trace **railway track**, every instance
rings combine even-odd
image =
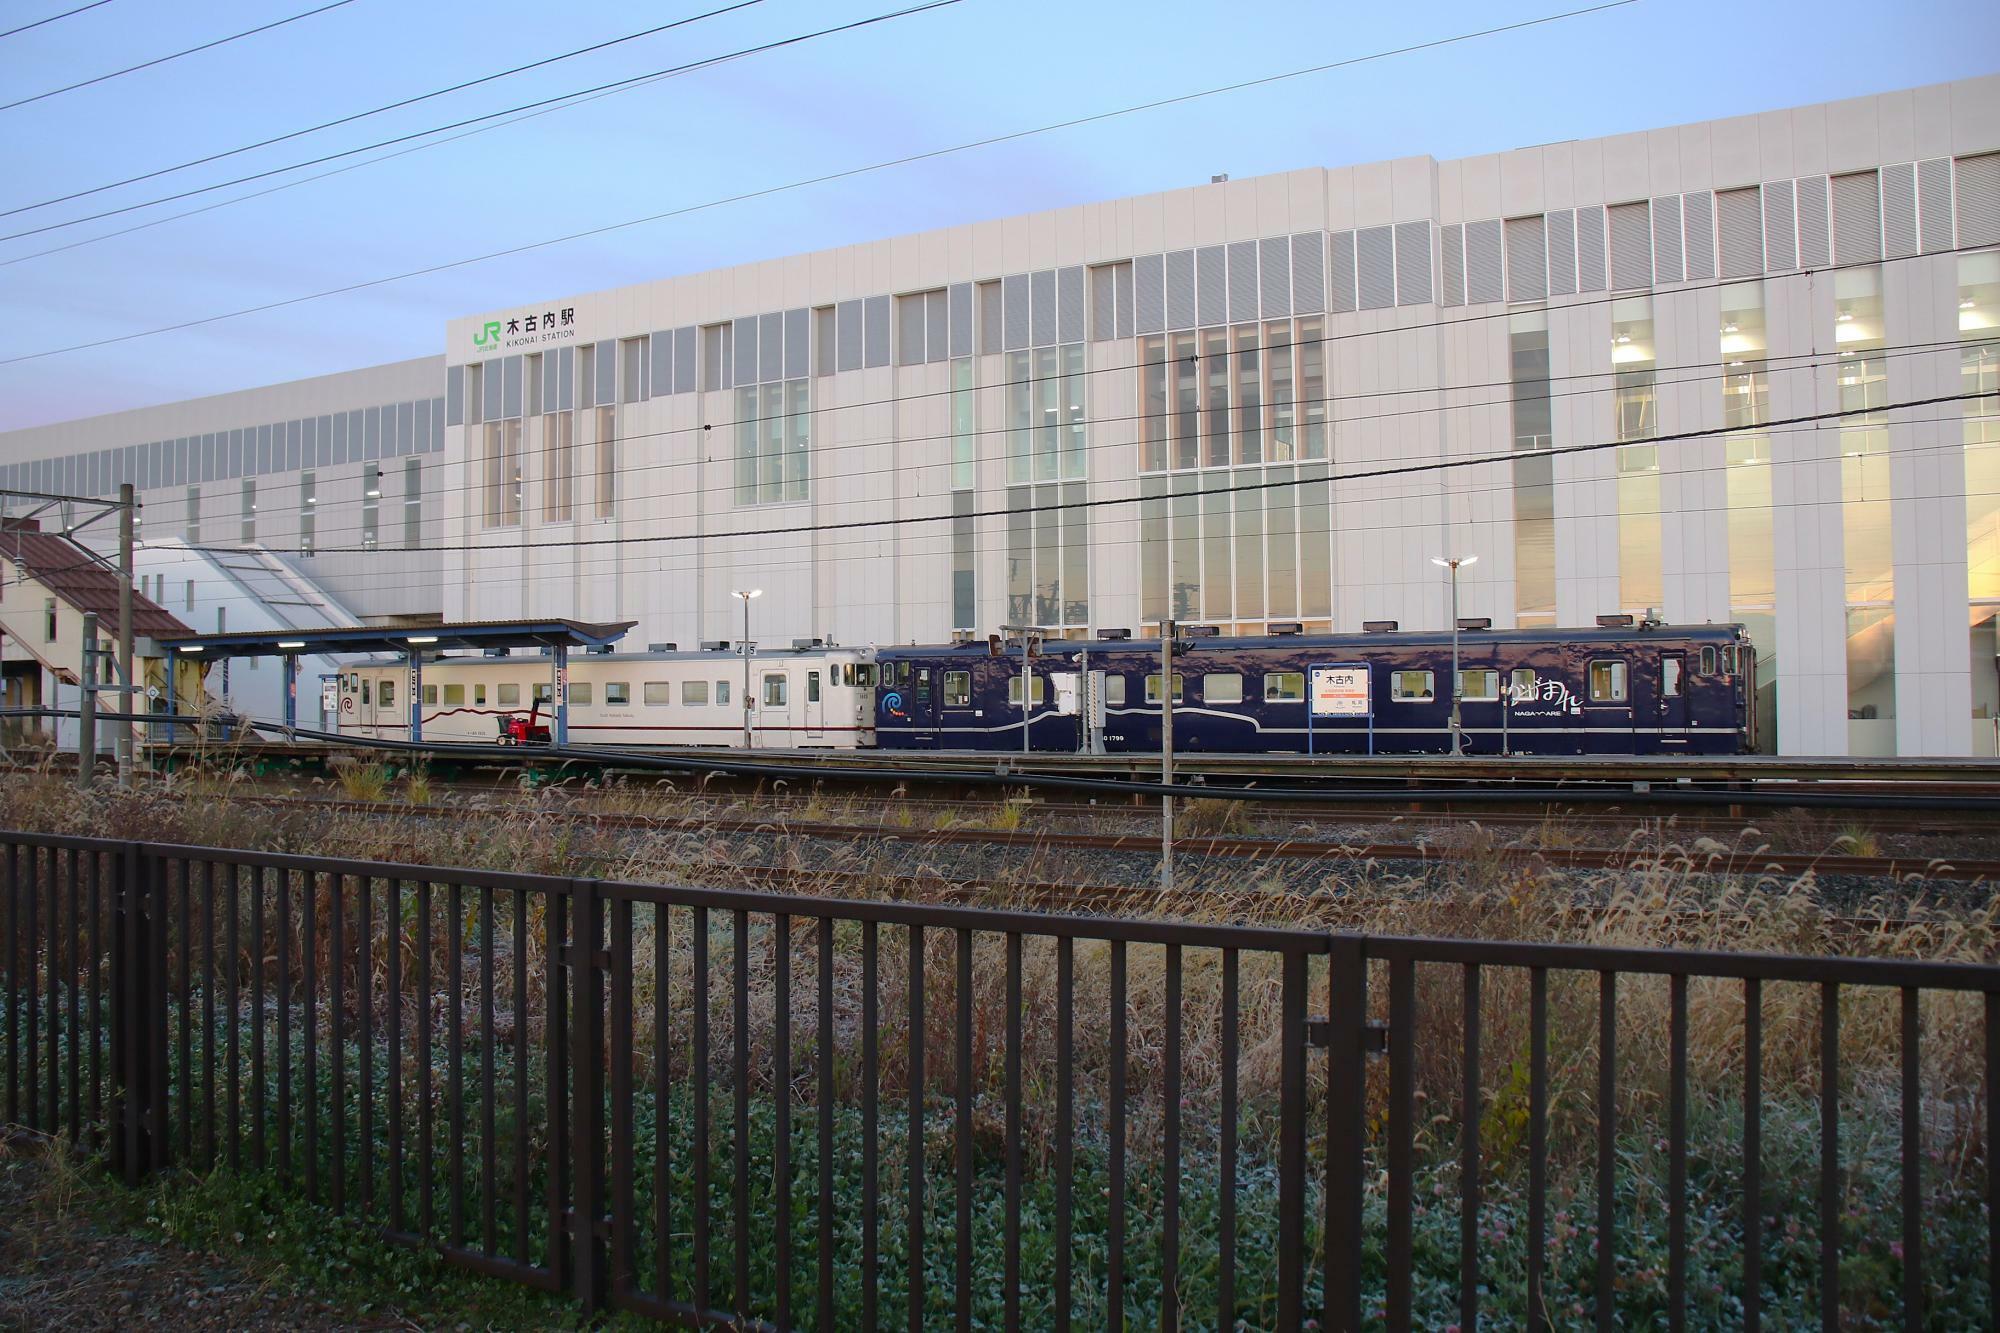
[[[1447,864],[1455,860],[1486,859],[1522,866],[1796,878],[1811,873],[1906,883],[1911,881],[2000,882],[2000,859],[1777,853],[1729,848],[1710,853],[1692,846],[1518,847],[1443,843],[1345,843],[1302,837],[1189,836],[1176,841],[1181,855],[1283,860],[1335,860],[1345,863]],[[1160,847],[1157,834],[905,827],[894,823],[836,823],[803,820],[693,816],[679,822],[648,816],[579,811],[552,811],[548,816],[618,830],[691,833],[771,834],[832,841],[894,840],[929,845],[972,845],[1150,854]],[[518,811],[474,805],[421,805],[248,795],[240,799],[265,807],[405,818],[518,817]]]

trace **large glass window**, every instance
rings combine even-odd
[[[299,487],[299,554],[304,555],[313,555],[316,539],[317,490],[316,472],[309,470],[301,472]]]
[[[1732,612],[1769,612],[1775,604],[1770,443],[1761,429],[1769,419],[1768,375],[1764,364],[1768,348],[1762,281],[1728,285],[1720,289],[1718,350],[1723,362],[1723,417],[1732,433],[1725,438],[1726,498],[1728,509],[1730,599]]]
[[[417,457],[405,458],[403,469],[404,498],[403,503],[403,544],[406,549],[417,549],[422,543],[421,521],[422,517],[421,464]]]
[[[201,545],[201,491],[199,486],[191,485],[186,488],[185,511],[185,526],[186,542],[195,547]]]
[[[616,410],[609,406],[596,408],[596,454],[594,500],[595,515],[599,518],[609,518],[614,514],[618,457],[618,443]]]
[[[487,422],[483,429],[483,463],[484,525],[489,528],[512,526],[520,523],[523,482],[521,460],[521,423],[517,420]],[[373,486],[379,499],[379,471]]]
[[[977,439],[976,426],[975,368],[973,358],[963,357],[951,362],[951,415],[953,450],[951,476],[953,510],[952,531],[952,588],[953,628],[964,630],[976,628],[976,526],[972,514],[975,508]]]
[[[379,464],[369,463],[362,468],[361,485],[363,494],[362,507],[361,545],[364,550],[373,551],[379,546],[379,530],[383,480]],[[501,425],[513,425],[518,429],[518,422],[508,422]]]
[[[1555,624],[1555,540],[1553,459],[1543,456],[1518,459],[1513,464],[1517,620],[1522,626]],[[1546,313],[1538,311],[1513,315],[1510,320],[1513,449],[1518,452],[1545,451],[1552,445],[1549,332]]]
[[[543,522],[567,522],[574,518],[575,486],[577,469],[574,413],[558,412],[543,417],[542,474]]]
[[[1008,404],[1008,483],[1082,479],[1086,474],[1085,382],[1083,344],[1069,344],[1008,353],[1006,364]]]
[[[1659,453],[1656,443],[1631,443],[1615,450],[1619,509],[1620,599],[1623,608],[1638,613],[1655,611],[1663,602],[1661,500]],[[1655,335],[1650,297],[1616,299],[1611,306],[1615,437],[1619,442],[1648,440],[1658,434]]]
[[[257,538],[257,492],[256,483],[253,478],[245,477],[241,483],[241,540],[244,545],[255,545]]]
[[[1959,257],[1957,325],[1961,342],[1959,393],[1986,397],[1968,397],[1961,409],[1964,415],[1965,485],[1968,528],[1968,591],[1971,602],[1988,609],[1974,612],[1976,620],[1992,615],[1991,607],[2000,601],[2000,398],[1990,396],[2000,390],[2000,252],[1988,251]]]
[[[737,503],[741,505],[804,501],[808,496],[809,472],[809,378],[742,386],[736,392],[736,458],[735,481]]]

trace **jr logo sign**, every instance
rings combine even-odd
[[[501,338],[502,322],[497,320],[490,320],[485,322],[482,328],[475,336],[474,340],[475,346],[483,349],[497,345]]]

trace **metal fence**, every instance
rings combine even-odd
[[[759,1327],[1117,1325],[1402,1328],[1454,1322],[1757,1323],[1762,1310],[1925,1326],[1989,1311],[2000,1233],[1989,1144],[2000,1142],[2000,967],[1414,939],[835,900],[0,832],[5,875],[0,1052],[6,1123],[102,1149],[130,1180],[166,1165],[268,1172],[314,1201],[474,1270],[671,1321]]]

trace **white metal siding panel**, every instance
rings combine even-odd
[[[1227,251],[1223,245],[1197,247],[1195,254],[1196,291],[1196,314],[1199,324],[1204,327],[1219,326],[1228,320]]]
[[[1548,277],[1546,251],[1546,226],[1543,216],[1532,216],[1505,220],[1507,298],[1514,303],[1542,299],[1548,295]]]
[[[1434,297],[1431,257],[1431,228],[1429,222],[1420,220],[1397,224],[1395,228],[1397,283],[1397,303],[1404,306],[1430,304]]]
[[[1946,157],[1920,162],[1917,167],[1918,210],[1922,250],[1928,254],[1953,248],[1953,223],[1951,209],[1951,162]]]
[[[1466,230],[1466,252],[1467,298],[1469,305],[1502,301],[1504,295],[1503,282],[1502,229],[1498,219],[1468,223]]]
[[[1260,303],[1262,316],[1267,319],[1287,317],[1292,313],[1291,294],[1290,245],[1287,236],[1264,238],[1259,245]]]
[[[1169,252],[1166,257],[1166,327],[1172,331],[1195,327],[1197,310],[1195,279],[1196,263],[1194,251],[1189,250]]]
[[[1716,197],[1716,205],[1720,250],[1720,275],[1726,278],[1743,278],[1761,274],[1764,269],[1764,242],[1761,192],[1758,186],[1722,191]]]
[[[1654,282],[1671,283],[1685,280],[1685,267],[1682,246],[1682,221],[1679,195],[1671,195],[1653,199],[1651,207],[1654,238]]]
[[[1650,208],[1645,201],[1613,205],[1610,210],[1611,285],[1614,290],[1650,287],[1653,283]]]
[[[1796,229],[1794,219],[1794,185],[1791,179],[1766,183],[1762,188],[1766,271],[1775,272],[1789,271],[1798,268]]]
[[[1827,266],[1831,261],[1830,239],[1826,176],[1800,178],[1796,183],[1796,215],[1798,238],[1797,262],[1801,268],[1818,268]]]
[[[1577,233],[1578,292],[1603,291],[1606,287],[1605,210],[1601,205],[1578,208],[1576,217]]]
[[[2000,243],[2000,152],[1956,159],[1955,165],[1956,193],[1957,244],[1961,247]]]
[[[1712,279],[1716,276],[1714,234],[1712,210],[1713,195],[1706,190],[1683,194],[1682,200],[1685,246],[1686,277],[1691,281]]]
[[[1356,234],[1356,269],[1358,277],[1359,308],[1376,309],[1393,306],[1395,302],[1393,240],[1391,228],[1383,226],[1359,230]]]
[[[1232,323],[1250,322],[1258,319],[1258,302],[1259,288],[1257,272],[1258,247],[1255,241],[1232,242],[1228,247],[1229,291],[1229,318]]]
[[[1877,171],[1865,171],[1832,178],[1834,233],[1834,260],[1842,264],[1880,260],[1883,254],[1882,243],[1881,195]]]
[[[1883,250],[1885,257],[1898,258],[1916,254],[1918,250],[1915,163],[1902,163],[1883,167],[1881,174],[1883,221]]]
[[[1353,232],[1337,232],[1329,237],[1330,310],[1335,313],[1348,313],[1357,309],[1356,275]]]
[[[1576,292],[1576,248],[1575,215],[1572,210],[1561,210],[1548,214],[1546,220],[1550,295],[1566,295]]]
[[[1056,276],[1058,291],[1057,302],[1058,340],[1065,344],[1080,342],[1085,339],[1085,271],[1080,265],[1058,270]]]
[[[1291,239],[1292,302],[1294,313],[1303,315],[1325,311],[1325,266],[1323,233],[1316,231],[1296,234]]]
[[[1133,262],[1135,297],[1134,316],[1135,332],[1140,335],[1157,334],[1165,329],[1164,258],[1157,254],[1137,256]]]

